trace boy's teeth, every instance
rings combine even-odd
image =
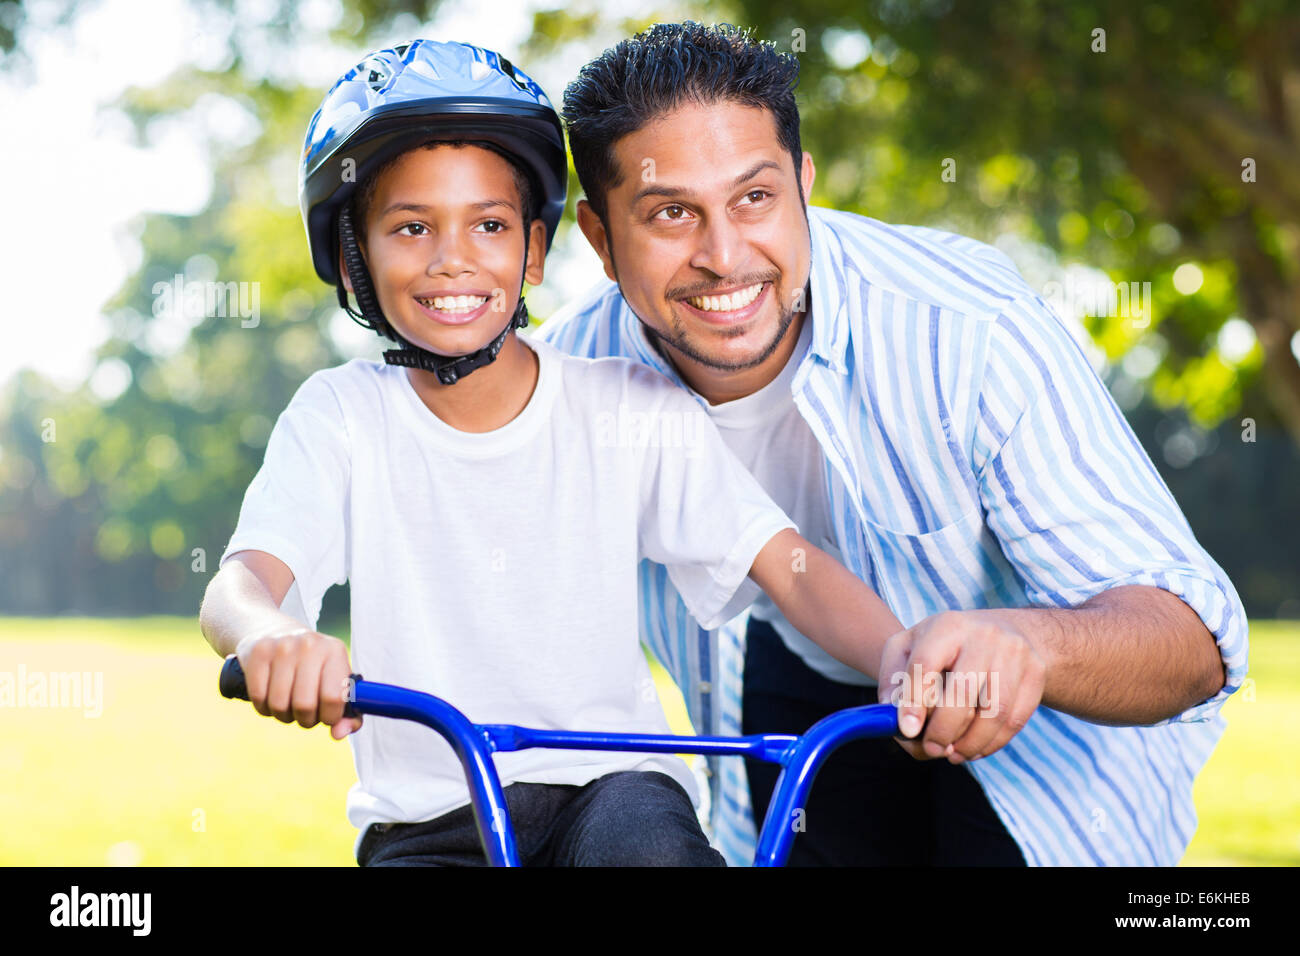
[[[688,297],[687,302],[701,311],[734,311],[743,308],[752,302],[762,290],[763,283],[759,283],[728,295]]]
[[[479,308],[488,298],[484,296],[461,296],[435,297],[431,299],[421,299],[421,303],[438,311],[451,312],[466,312]]]

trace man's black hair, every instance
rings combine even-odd
[[[756,40],[744,29],[728,24],[705,26],[689,20],[684,23],[658,24],[612,47],[585,66],[565,91],[562,114],[566,122],[575,169],[589,203],[603,222],[606,218],[606,193],[623,181],[612,151],[616,141],[644,127],[656,117],[688,101],[703,104],[726,100],[768,110],[774,119],[779,142],[792,156],[797,183],[802,160],[798,112],[793,92],[798,80],[798,60],[792,55],[777,52],[774,44]]]
[[[508,162],[519,197],[524,230],[526,235],[532,221],[540,216],[542,191],[534,181],[532,175],[520,161],[492,143],[468,140],[431,139],[389,158],[362,180],[354,191],[352,198],[352,219],[359,237],[364,239],[368,213],[382,175],[396,165],[399,160],[415,149],[426,149],[444,145],[457,147],[476,146],[495,152]]]

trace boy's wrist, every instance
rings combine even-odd
[[[313,629],[304,626],[297,622],[276,628],[264,628],[247,634],[237,642],[235,650],[236,656],[244,646],[264,639],[275,640],[305,634],[315,633]]]

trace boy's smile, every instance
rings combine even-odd
[[[431,291],[415,297],[417,304],[432,320],[448,325],[464,325],[482,316],[488,306],[490,299],[489,293],[480,291],[445,291]]]

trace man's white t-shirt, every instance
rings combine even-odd
[[[743,398],[706,407],[727,445],[774,500],[796,524],[803,538],[843,563],[831,523],[825,476],[826,461],[817,439],[793,400],[792,381],[812,342],[812,319],[805,317],[793,354],[777,377],[761,389]],[[760,593],[750,612],[753,617],[770,623],[788,649],[821,675],[840,682],[863,686],[875,686],[875,679],[839,661],[791,625],[767,595]]]
[[[694,617],[711,629],[744,610],[760,592],[747,575],[762,545],[792,523],[730,452],[697,403],[656,371],[622,358],[585,359],[564,355],[540,340],[521,339],[539,355],[538,385],[521,414],[491,433],[464,433],[444,423],[421,401],[402,368],[360,359],[311,375],[278,419],[222,560],[246,548],[270,552],[290,567],[295,580],[282,609],[315,628],[323,594],[331,585],[351,581],[351,664],[365,679],[413,688],[445,698],[476,722],[588,731],[669,732],[638,637],[637,564],[643,557],[664,564]],[[350,737],[359,782],[348,792],[347,817],[362,832],[372,822],[424,822],[469,802],[460,764],[440,735],[414,722],[371,717]],[[495,755],[503,784],[520,781],[579,785],[619,770],[659,770],[673,776],[698,803],[694,777],[681,759],[668,755],[537,749]]]

